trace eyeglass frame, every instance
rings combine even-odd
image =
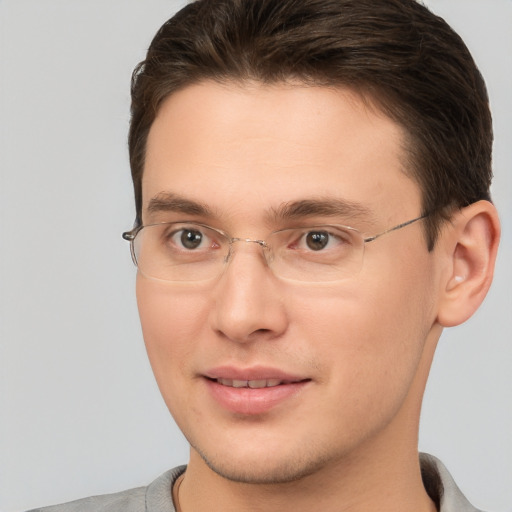
[[[179,222],[170,221],[138,226],[128,231],[122,233],[122,238],[130,243],[130,251],[132,260],[135,266],[139,269],[139,265],[135,254],[134,243],[136,237],[139,232],[146,227],[173,224],[180,224],[189,222],[196,225],[215,231],[225,237],[230,247],[236,242],[256,243],[263,248],[271,248],[264,239],[254,239],[238,237],[232,237],[225,231],[200,223],[193,221],[177,221]],[[389,233],[399,230],[416,222],[424,219],[430,216],[430,211],[410,220],[400,223],[377,234],[367,237],[362,237],[363,244],[369,243]],[[335,225],[336,227],[341,228],[358,233],[362,236],[361,232],[355,228],[344,225]],[[281,232],[291,227],[271,232],[269,236]],[[231,248],[226,258],[227,263],[231,254]],[[166,282],[177,282],[172,280],[160,279]],[[181,281],[184,282],[194,282],[192,281]],[[299,230],[302,226],[296,228]],[[319,226],[310,226],[313,228]]]

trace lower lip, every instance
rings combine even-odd
[[[261,388],[236,388],[222,385],[215,381],[206,378],[206,383],[213,398],[225,409],[233,413],[244,415],[256,415],[265,413],[277,406],[285,402],[304,389],[304,387],[311,381],[304,381],[279,385],[278,386]]]

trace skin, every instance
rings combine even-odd
[[[475,266],[458,242],[471,218],[481,219],[474,233],[492,232],[491,241],[497,237],[497,222],[490,207],[486,206],[444,229],[434,251],[427,252],[421,221],[367,244],[361,272],[340,282],[316,285],[283,281],[272,274],[256,244],[239,244],[223,275],[209,282],[172,284],[153,280],[137,273],[137,296],[146,347],[156,379],[169,410],[191,444],[191,459],[179,494],[183,511],[212,511],[212,495],[216,510],[435,511],[422,485],[417,454],[418,423],[422,396],[436,344],[444,325],[459,323],[460,308],[470,314],[483,297],[478,296],[467,308],[456,294],[465,284],[453,278],[460,268],[469,282]],[[373,235],[421,214],[421,195],[418,186],[404,173],[402,128],[348,90],[293,85],[221,84],[206,82],[180,90],[164,102],[150,131],[143,180],[143,224],[160,221],[195,220],[229,232],[234,237],[264,239],[271,230],[287,227],[285,220],[269,219],[269,211],[298,200],[339,198],[361,207],[365,214],[334,220]],[[260,365],[279,369],[308,380],[297,393],[262,414],[244,415],[225,410],[212,396],[204,376],[211,368],[226,366],[245,369]],[[169,193],[208,206],[209,212],[195,215],[176,211],[147,211],[150,201]],[[333,223],[333,218],[316,214],[302,223]],[[449,309],[454,300],[459,300],[459,309]]]

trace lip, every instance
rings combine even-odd
[[[205,382],[210,394],[217,404],[227,411],[241,415],[249,416],[260,415],[268,412],[276,407],[292,400],[295,395],[301,391],[311,382],[310,378],[289,373],[274,368],[259,366],[244,369],[224,366],[211,369],[203,375]],[[217,381],[270,381],[270,387],[232,387]],[[275,385],[276,381],[280,381],[279,385]]]

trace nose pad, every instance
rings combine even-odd
[[[272,260],[270,248],[264,240],[254,239],[232,238],[230,241],[229,249],[228,253],[225,258],[225,263],[229,263],[231,259],[234,252],[234,247],[237,242],[243,242],[251,244],[257,244],[261,249],[262,257],[266,264],[266,266],[269,266]]]

